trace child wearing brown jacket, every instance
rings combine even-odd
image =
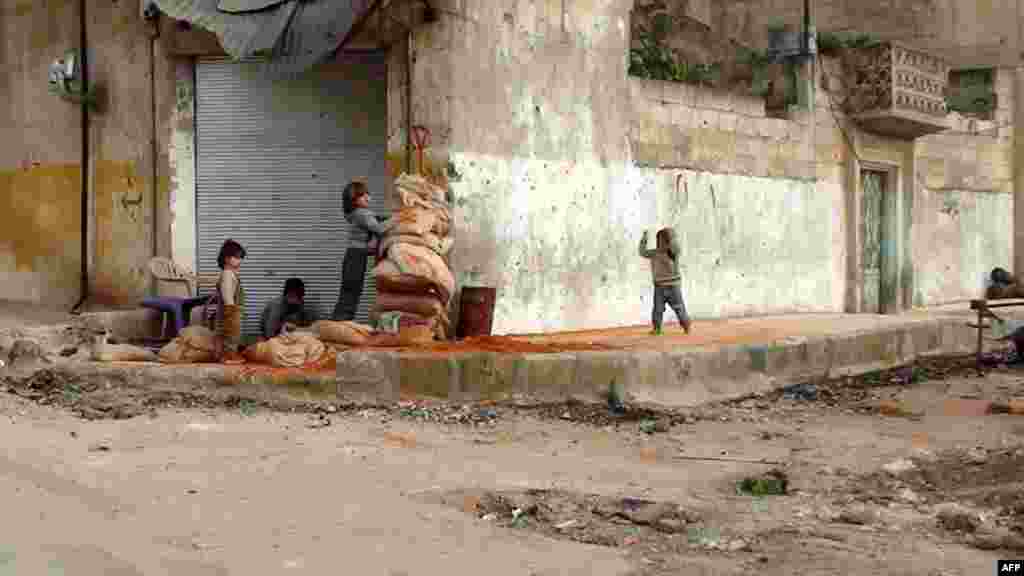
[[[661,334],[664,309],[666,305],[672,308],[685,332],[690,333],[691,324],[681,292],[681,277],[678,260],[680,253],[680,249],[674,237],[674,231],[670,228],[663,228],[656,233],[656,247],[652,250],[647,248],[648,235],[646,231],[642,235],[639,248],[639,256],[651,260],[652,278],[654,286],[652,320],[653,327],[652,334]]]

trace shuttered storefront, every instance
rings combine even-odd
[[[249,252],[240,272],[246,295],[244,334],[258,335],[260,315],[265,304],[281,294],[284,281],[293,275],[306,281],[307,301],[322,318],[330,315],[340,290],[340,268],[349,232],[341,207],[341,190],[352,178],[368,180],[374,211],[385,214],[386,73],[384,56],[373,55],[340,65],[321,66],[299,79],[283,81],[266,78],[255,63],[200,60],[196,67],[197,257],[199,272],[217,272],[216,256],[225,238],[237,239]],[[357,319],[365,322],[376,292],[370,270]]]

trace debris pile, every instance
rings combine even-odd
[[[431,183],[422,177],[401,174],[395,182],[392,203],[396,210],[391,231],[381,242],[378,251],[379,260],[374,270],[377,288],[377,301],[374,311],[380,330],[397,335],[404,341],[415,342],[446,338],[451,328],[447,313],[448,306],[455,287],[455,281],[447,260],[453,243],[451,211],[444,189]]]

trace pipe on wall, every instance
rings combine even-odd
[[[89,181],[89,111],[88,104],[84,98],[81,107],[81,136],[82,140],[81,167],[81,247],[80,251],[81,267],[81,297],[71,310],[71,314],[80,314],[89,296],[89,268],[88,264],[89,244],[89,203],[88,199]],[[80,0],[79,5],[80,26],[79,45],[79,54],[82,86],[89,86],[89,64],[87,44],[87,15],[86,8],[89,0]]]

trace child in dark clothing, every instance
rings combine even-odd
[[[654,287],[652,319],[653,329],[652,334],[662,334],[662,320],[666,304],[672,308],[685,332],[690,333],[691,323],[687,313],[680,286],[681,282],[678,260],[680,252],[679,247],[674,238],[674,232],[670,227],[657,231],[655,250],[647,249],[648,236],[646,230],[642,236],[639,248],[639,256],[651,260],[652,276]]]
[[[378,219],[369,207],[369,189],[364,182],[354,181],[347,185],[343,192],[343,212],[350,225],[349,232],[349,246],[345,253],[342,264],[342,283],[338,301],[332,313],[332,321],[350,321],[354,319],[362,293],[371,247],[375,240],[380,240],[392,226],[386,218]]]

